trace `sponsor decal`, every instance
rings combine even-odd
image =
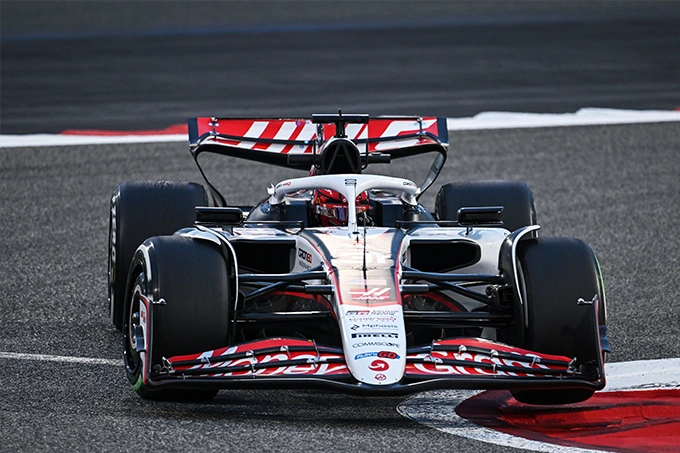
[[[385,374],[380,373],[375,376],[375,379],[379,381],[383,381],[387,378]]]
[[[410,181],[403,181],[403,185],[405,186],[412,187],[416,187],[416,184]]]
[[[200,368],[210,368],[222,366],[233,366],[235,367],[254,364],[271,363],[272,367],[268,368],[257,369],[254,373],[249,370],[244,371],[226,372],[220,371],[215,376],[263,375],[276,375],[280,374],[289,375],[299,374],[318,375],[323,375],[347,372],[345,364],[333,364],[323,363],[315,365],[311,362],[317,359],[317,354],[298,354],[294,355],[280,354],[275,354],[262,357],[238,359],[233,361],[219,362],[206,366],[204,365]],[[277,366],[275,362],[285,362],[292,359],[298,360],[303,359],[309,360],[310,365]],[[335,358],[340,356],[325,355],[324,358]]]
[[[383,360],[376,360],[372,361],[368,368],[373,371],[385,371],[389,369],[389,364]]]
[[[345,185],[348,186],[355,186],[357,185],[357,181],[356,179],[352,179],[348,178],[349,179],[345,179]]]
[[[369,301],[373,300],[384,301],[390,299],[390,288],[373,288],[366,290],[361,290],[357,289],[348,291],[352,300],[364,300]]]
[[[284,181],[286,182],[282,182],[278,184],[277,183],[276,189],[278,189],[282,187],[286,187],[291,185],[292,183],[289,181]]]
[[[298,258],[299,258],[308,263],[312,263],[312,254],[300,248],[299,250],[298,248]]]
[[[379,310],[372,310],[370,314],[373,316],[395,316],[398,312],[399,314],[399,310],[383,310],[377,309]]]
[[[398,333],[373,332],[369,333],[352,333],[351,336],[353,338],[387,338],[398,339],[399,337]]]
[[[381,322],[388,323],[397,321],[397,317],[370,317],[362,316],[360,317],[348,317],[348,320],[353,323],[360,323],[377,322]]]
[[[399,343],[390,342],[382,341],[368,341],[366,342],[357,342],[352,345],[353,348],[372,347],[389,347],[398,348],[400,347]]]
[[[542,364],[540,361],[534,362],[519,361],[507,358],[491,357],[487,354],[476,354],[465,352],[439,351],[434,351],[431,353],[421,353],[408,357],[420,358],[424,358],[428,357],[454,360],[462,362],[467,362],[470,364],[455,366],[451,365],[428,363],[415,363],[407,365],[406,373],[413,372],[420,374],[449,375],[486,375],[509,376],[524,376],[535,377],[529,371],[532,369],[550,369],[550,367]],[[491,370],[475,367],[475,363],[483,363],[519,367],[527,369],[527,373],[521,373],[497,370]],[[532,358],[542,358],[536,354],[517,354],[519,357]]]
[[[266,340],[258,343],[226,348],[218,350],[205,352],[199,355],[172,357],[169,362],[188,359],[193,360],[207,358],[213,360],[200,365],[180,367],[175,369],[201,369],[206,371],[206,375],[215,377],[228,376],[257,376],[286,375],[325,375],[344,374],[348,373],[345,363],[328,363],[324,360],[333,359],[342,359],[340,355],[323,352],[319,353],[295,352],[265,354],[231,360],[220,360],[213,358],[222,354],[231,354],[244,351],[254,346],[256,351],[258,347],[265,347],[289,345],[294,346],[306,344],[301,341],[293,342],[277,340]],[[267,368],[260,368],[253,371],[250,366],[256,364],[267,364]],[[288,365],[291,360],[307,362],[303,364]],[[229,369],[224,367],[242,368],[238,370]]]
[[[360,328],[360,326],[356,324],[355,324],[351,327],[352,328],[350,329],[355,331]]]
[[[110,247],[111,252],[110,255],[110,273],[111,285],[115,284],[116,280],[116,231],[117,225],[116,214],[117,210],[116,205],[112,202],[111,213],[111,224]],[[110,295],[113,304],[114,293],[113,288],[111,288]]]
[[[349,310],[351,311],[347,311],[346,314],[348,316],[356,315],[363,316],[368,315],[370,314],[370,310]]]
[[[395,324],[380,324],[364,323],[360,325],[361,326],[354,324],[356,325],[352,327],[352,330],[356,330],[360,328],[372,330],[378,329],[387,330],[398,330],[398,326]]]
[[[234,233],[238,235],[244,237],[251,237],[266,236],[268,237],[273,236],[283,236],[288,233],[283,233],[278,230],[275,231],[271,228],[248,228],[247,231],[236,232]]]
[[[354,359],[357,360],[365,358],[377,357],[385,359],[398,359],[401,357],[397,353],[389,351],[381,351],[379,352],[370,352],[362,353],[355,355]]]

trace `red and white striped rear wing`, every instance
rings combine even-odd
[[[295,169],[310,170],[317,162],[317,153],[324,141],[334,136],[337,127],[332,123],[315,123],[312,119],[298,118],[258,119],[228,119],[211,117],[189,119],[188,128],[191,153],[217,205],[226,207],[226,200],[207,178],[198,160],[199,154],[206,152]],[[375,161],[385,162],[382,158],[392,159],[430,153],[436,154],[430,169],[419,187],[421,195],[432,185],[446,162],[448,146],[447,120],[443,117],[425,117],[379,116],[357,123],[348,122],[345,127],[345,135],[357,145],[365,164]]]
[[[324,141],[335,134],[335,124],[314,124],[311,119],[299,118],[255,119],[227,119],[211,117],[189,119],[189,141],[192,149],[201,148],[201,151],[210,151],[226,155],[288,167],[309,169],[308,159],[300,158],[289,158],[288,155],[311,155]],[[429,117],[411,117],[383,116],[372,118],[365,124],[347,124],[345,131],[346,136],[356,143],[362,154],[377,152],[388,154],[395,158],[435,151],[445,152],[448,145],[448,132],[445,118]]]

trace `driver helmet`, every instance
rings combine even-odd
[[[313,195],[313,214],[319,225],[324,227],[331,226],[345,226],[348,222],[348,206],[346,198],[338,192],[328,189],[315,189]],[[357,195],[356,202],[356,208],[358,220],[361,220],[360,214],[369,212],[369,196],[367,190]]]

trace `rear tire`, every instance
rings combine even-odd
[[[439,220],[447,220],[456,221],[458,217],[458,210],[462,207],[474,207],[503,206],[502,217],[503,227],[511,232],[525,226],[536,225],[536,212],[532,193],[526,183],[514,181],[468,181],[451,183],[442,186],[436,197],[435,208],[435,218]]]
[[[195,218],[195,206],[207,206],[208,199],[204,189],[200,184],[185,182],[150,181],[124,182],[115,189],[111,199],[110,210],[108,268],[108,294],[110,319],[117,329],[122,331],[125,293],[129,266],[136,249],[143,241],[152,236],[169,235],[182,228],[193,225]]]
[[[206,241],[178,236],[162,236],[148,239],[136,252],[132,264],[126,312],[125,332],[125,359],[127,376],[134,389],[142,398],[169,400],[202,400],[211,399],[217,394],[217,390],[151,389],[144,382],[142,357],[136,350],[135,332],[139,323],[140,304],[142,296],[152,300],[150,322],[151,333],[146,347],[151,353],[148,364],[148,370],[160,369],[163,358],[212,350],[227,346],[231,312],[229,263],[219,248]]]
[[[575,366],[584,370],[594,370],[600,362],[602,355],[599,339],[598,320],[594,313],[595,307],[591,305],[578,305],[577,300],[592,301],[597,296],[598,308],[602,306],[599,302],[605,300],[597,261],[590,247],[581,240],[568,238],[539,238],[523,240],[518,247],[518,257],[520,268],[520,284],[523,289],[528,324],[523,327],[523,337],[514,343],[519,346],[533,351],[576,358]],[[521,390],[511,392],[519,402],[530,404],[566,404],[586,401],[595,391],[587,389],[564,389],[560,390]],[[525,319],[523,314],[516,319],[521,322]]]

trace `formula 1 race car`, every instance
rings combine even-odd
[[[109,257],[109,304],[112,323],[124,332],[126,374],[135,391],[145,399],[210,399],[221,389],[250,388],[322,388],[372,395],[395,395],[442,388],[509,389],[518,401],[534,404],[559,404],[583,401],[605,385],[604,355],[610,349],[606,334],[605,295],[599,265],[590,247],[578,239],[538,237],[533,195],[525,183],[508,181],[456,182],[442,186],[431,214],[417,200],[434,182],[447,159],[448,135],[445,118],[344,116],[342,112],[303,119],[238,119],[198,118],[189,120],[190,151],[205,181],[205,186],[184,182],[131,182],[118,185],[111,199]],[[232,206],[206,176],[197,159],[206,152],[312,172],[310,176],[278,182],[258,205],[248,208]],[[367,167],[425,153],[434,154],[432,165],[422,185],[407,179],[367,174]]]

